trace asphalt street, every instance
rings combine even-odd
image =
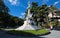
[[[54,30],[53,31],[52,29],[51,34],[42,36],[33,36],[27,37],[29,36],[22,36],[24,37],[20,36],[12,35],[7,33],[3,31],[0,31],[0,38],[60,38],[60,31]]]

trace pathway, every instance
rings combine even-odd
[[[60,31],[53,30],[52,29],[51,34],[43,36],[40,37],[51,38],[60,38]]]

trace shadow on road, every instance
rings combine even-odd
[[[1,31],[0,29],[0,38],[46,38],[44,37],[36,36],[36,35],[29,33],[28,35],[13,35],[9,34],[4,31]],[[29,34],[33,35],[31,36],[29,36]]]
[[[60,26],[56,26],[52,29],[55,30],[60,31]]]

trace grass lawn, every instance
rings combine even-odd
[[[0,28],[0,30],[3,30],[5,28]]]
[[[49,31],[45,29],[40,29],[42,30],[11,30],[6,32],[12,34],[17,35],[40,35],[48,33]]]

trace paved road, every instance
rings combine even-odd
[[[60,31],[53,30],[52,29],[51,34],[43,36],[41,37],[50,38],[60,38]]]
[[[12,35],[8,34],[4,31],[1,31],[0,29],[0,38],[44,38],[44,37],[32,36],[31,37],[25,36],[24,37],[20,36]]]
[[[43,36],[38,36],[28,37],[24,37],[13,35],[7,34],[6,32],[2,31],[0,31],[0,38],[60,38],[60,31],[57,31],[53,30],[52,29],[51,34]]]

